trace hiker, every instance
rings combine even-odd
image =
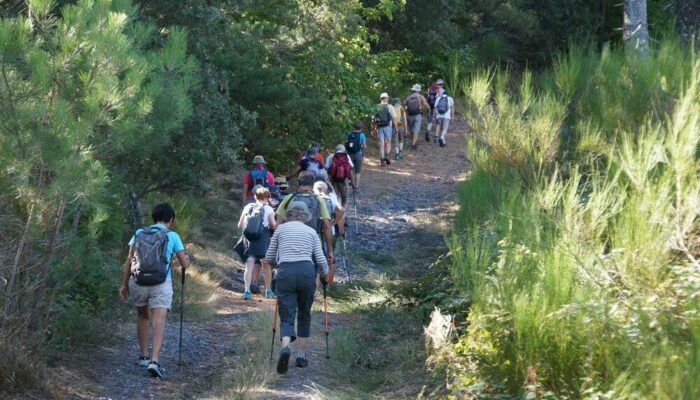
[[[429,105],[429,109],[427,129],[425,136],[425,139],[428,143],[430,140],[430,132],[432,131],[433,121],[435,117],[435,102],[443,89],[444,82],[442,79],[438,79],[437,81],[430,85],[428,93],[427,101]]]
[[[347,194],[347,180],[350,179],[352,181],[353,170],[354,166],[352,160],[348,154],[346,149],[343,144],[336,145],[335,153],[329,156],[326,161],[326,168],[334,190],[339,197],[343,207],[346,207],[348,198]]]
[[[345,145],[347,153],[352,161],[354,171],[352,178],[352,185],[354,190],[358,190],[360,186],[360,179],[363,160],[365,147],[366,147],[366,135],[362,130],[364,125],[362,121],[356,120],[353,125],[354,129],[347,137],[347,140]]]
[[[422,118],[423,110],[431,110],[432,108],[429,103],[421,93],[421,84],[414,84],[411,90],[412,93],[405,99],[403,105],[406,111],[407,117],[407,129],[410,130],[412,143],[411,146],[411,150],[417,150],[417,143],[422,123]]]
[[[345,225],[344,220],[345,208],[341,203],[336,194],[332,192],[327,182],[318,181],[314,183],[313,192],[320,197],[326,202],[326,206],[330,214],[333,227],[332,233],[335,238],[336,235],[341,236],[345,236]]]
[[[239,219],[238,226],[244,233],[243,237],[247,244],[244,256],[247,257],[244,275],[244,289],[243,300],[249,300],[252,298],[251,287],[255,270],[255,264],[261,264],[266,289],[265,298],[274,298],[274,293],[271,286],[272,278],[272,272],[270,266],[265,262],[264,258],[270,241],[271,233],[276,227],[275,211],[269,204],[270,194],[269,190],[261,186],[256,186],[253,191],[255,198],[255,203],[251,203],[245,206]],[[250,232],[255,232],[255,235],[251,235]]]
[[[261,185],[264,187],[269,188],[276,183],[274,175],[265,168],[266,162],[261,154],[254,157],[253,163],[254,167],[245,173],[243,180],[243,189],[241,199],[243,204],[251,203],[254,201],[253,197],[252,188],[256,185]]]
[[[406,131],[406,112],[404,108],[401,104],[401,100],[398,98],[393,99],[393,104],[396,114],[396,127],[394,131],[395,145],[394,147],[395,151],[395,160],[401,160],[404,156],[403,150],[404,138]]]
[[[332,242],[333,238],[330,214],[326,206],[325,201],[317,196],[313,192],[313,186],[316,179],[314,175],[309,172],[301,172],[298,179],[299,187],[297,191],[285,197],[280,204],[276,212],[277,216],[277,225],[282,226],[285,221],[286,206],[292,202],[304,202],[314,218],[306,222],[307,225],[316,231],[319,236],[327,245],[327,260],[333,270],[333,249]]]
[[[377,108],[378,110],[373,117],[372,124],[372,133],[377,136],[379,141],[380,159],[380,165],[390,165],[389,155],[391,150],[391,142],[394,128],[396,127],[396,112],[393,106],[388,103],[389,97],[387,93],[382,93],[380,96],[380,103]]]
[[[130,297],[137,310],[137,335],[140,351],[138,365],[146,368],[151,375],[163,379],[165,370],[159,363],[159,355],[163,344],[167,312],[171,309],[173,293],[171,260],[175,254],[184,274],[190,263],[183,244],[178,234],[171,230],[175,217],[175,211],[168,203],[155,205],[151,214],[154,224],[144,229],[138,229],[130,240],[128,256],[124,265],[119,293],[122,302]],[[150,358],[148,352],[149,319],[152,327],[152,352]]]
[[[312,145],[301,159],[298,164],[295,170],[287,179],[298,175],[303,172],[310,172],[313,176],[317,177],[320,175],[320,171],[324,168],[324,161],[321,155],[319,160],[319,156],[318,149]]]
[[[307,367],[306,346],[307,339],[310,335],[311,317],[311,309],[316,288],[316,270],[320,271],[321,280],[326,283],[326,275],[329,271],[329,266],[316,231],[307,225],[314,217],[305,202],[293,201],[285,209],[283,217],[286,222],[278,227],[273,235],[265,257],[267,262],[278,267],[276,278],[282,348],[277,362],[277,372],[282,374],[287,372],[291,351],[289,347],[292,341],[299,339],[295,365],[300,368]]]
[[[454,99],[448,95],[446,91],[442,91],[435,104],[436,122],[436,130],[434,140],[439,142],[440,147],[444,147],[446,144],[446,134],[448,130],[451,119],[454,119],[455,108],[454,107]]]

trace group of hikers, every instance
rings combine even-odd
[[[291,174],[277,177],[267,169],[267,163],[262,155],[255,155],[252,168],[244,174],[241,198],[244,206],[237,225],[242,233],[234,248],[245,264],[243,300],[251,300],[254,293],[260,293],[257,283],[262,271],[266,298],[276,299],[275,316],[279,313],[282,348],[278,358],[277,373],[287,372],[291,355],[290,344],[297,340],[296,367],[307,367],[306,340],[310,335],[311,311],[317,287],[322,286],[325,300],[326,288],[333,283],[335,273],[334,250],[337,240],[344,246],[349,185],[352,189],[353,200],[360,187],[362,167],[367,144],[367,135],[363,132],[364,124],[358,120],[344,142],[335,146],[334,152],[323,158],[320,143],[313,143],[298,159],[296,168]],[[155,206],[152,213],[153,225],[136,231],[129,243],[128,257],[124,265],[119,293],[122,300],[130,298],[137,308],[137,334],[140,351],[138,365],[146,368],[153,377],[164,378],[164,369],[159,363],[159,354],[163,343],[166,317],[171,307],[173,295],[171,261],[175,255],[184,271],[190,264],[180,237],[172,229],[176,211],[168,204],[164,203]],[[410,131],[411,150],[416,150],[424,116],[427,120],[424,140],[443,146],[447,144],[445,136],[455,112],[454,101],[443,87],[444,81],[439,79],[430,85],[426,99],[419,84],[415,84],[403,102],[399,98],[390,103],[388,94],[383,92],[371,123],[371,132],[379,141],[380,166],[391,165],[392,140],[394,145],[394,161],[404,158],[404,139]],[[298,189],[290,194],[288,180],[297,176]],[[149,320],[152,327],[152,352],[148,352]],[[277,271],[273,281],[273,266]]]

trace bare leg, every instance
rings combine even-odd
[[[138,307],[137,308],[138,317],[137,322],[137,335],[141,354],[139,355],[146,357],[148,356],[148,344],[149,322],[149,312],[147,304],[146,306]]]
[[[166,318],[168,310],[165,308],[151,308],[152,324],[152,331],[153,353],[151,359],[156,362],[158,362],[159,354],[163,343],[165,330],[165,326]]]
[[[261,266],[260,262],[255,262],[253,269],[252,275],[251,284],[257,286],[259,279],[261,270]]]
[[[254,266],[254,259],[253,257],[249,257],[246,262],[246,266],[244,274],[244,287],[246,291],[250,291],[250,289],[252,278]]]
[[[270,266],[266,261],[262,261],[262,270],[263,270],[265,286],[266,290],[271,289],[272,287],[272,271]]]
[[[290,336],[286,336],[282,338],[282,347],[289,347],[289,346],[291,342],[291,338]]]
[[[297,339],[298,346],[297,344],[297,351],[303,353],[305,353],[306,349],[307,341],[308,338],[305,338],[299,337]]]
[[[355,180],[354,185],[355,188],[359,188],[360,184],[360,181],[361,173],[355,173],[354,176]]]
[[[381,162],[385,157],[385,151],[384,147],[385,141],[384,139],[380,139],[379,142],[379,147]]]

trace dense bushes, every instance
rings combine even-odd
[[[525,398],[636,398],[672,399],[700,397],[700,338],[700,267],[697,237],[700,191],[697,175],[700,165],[696,155],[700,134],[700,61],[672,41],[662,43],[647,59],[633,58],[619,50],[605,48],[602,53],[573,47],[568,54],[559,58],[551,72],[534,79],[526,72],[520,85],[512,85],[506,73],[477,72],[463,88],[473,109],[470,118],[475,138],[469,145],[469,155],[475,163],[475,172],[459,191],[462,205],[459,222],[467,234],[451,242],[455,258],[452,274],[459,292],[471,298],[469,323],[456,348],[469,368],[458,374],[455,397],[463,396],[465,392],[500,393]]]

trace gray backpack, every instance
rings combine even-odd
[[[265,214],[264,209],[264,205],[252,205],[248,211],[246,226],[243,231],[243,235],[250,241],[258,240],[263,236],[264,226],[264,218]]]
[[[168,241],[168,234],[169,230],[152,227],[138,233],[135,238],[135,250],[131,265],[131,272],[137,284],[141,286],[152,286],[164,283],[166,281],[169,270],[169,261],[166,257],[166,252]]]
[[[320,234],[322,225],[321,223],[320,200],[316,195],[309,191],[303,191],[294,193],[287,204],[288,205],[295,201],[300,201],[306,204],[312,217],[304,223],[313,229]]]

